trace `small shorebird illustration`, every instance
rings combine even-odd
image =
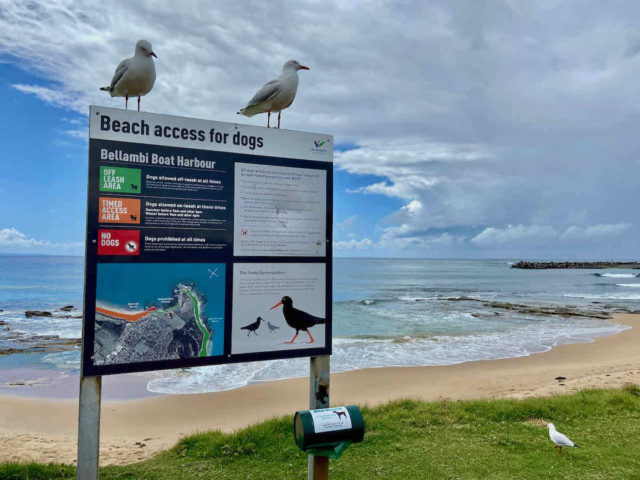
[[[248,330],[248,332],[247,337],[248,335],[249,337],[252,332],[257,336],[256,330],[260,327],[261,322],[265,322],[264,321],[261,317],[257,317],[256,321],[243,327],[240,328]]]
[[[272,332],[273,332],[280,328],[281,327],[271,324],[271,322],[266,322],[268,323],[268,327],[271,333]]]

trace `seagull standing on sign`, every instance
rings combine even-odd
[[[563,447],[568,447],[581,448],[572,441],[565,435],[557,431],[553,423],[549,423],[547,426],[549,430],[549,434],[550,438],[555,444],[554,448],[559,448],[558,453],[561,455]]]
[[[151,57],[157,57],[152,48],[151,44],[145,40],[140,40],[136,43],[134,56],[121,61],[116,70],[109,86],[100,88],[100,90],[109,92],[112,97],[125,97],[125,108],[128,108],[128,98],[138,96],[138,111],[140,111],[140,97],[150,92],[155,82],[156,77],[154,61]]]
[[[284,64],[281,75],[279,77],[268,82],[260,89],[248,103],[246,107],[236,113],[249,117],[261,113],[268,113],[267,127],[270,127],[270,116],[272,112],[278,112],[278,124],[277,128],[280,128],[281,111],[291,105],[296,95],[298,83],[298,70],[309,70],[309,67],[302,65],[297,60],[290,60]]]

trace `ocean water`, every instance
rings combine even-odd
[[[587,318],[531,315],[485,305],[481,301],[455,300],[462,298],[550,307],[570,306],[582,308],[601,308],[605,305],[640,311],[640,279],[636,270],[522,270],[510,268],[511,260],[338,259],[334,262],[333,351],[330,365],[333,372],[377,367],[444,365],[479,360],[523,356],[546,351],[559,344],[591,341],[598,337],[617,333],[627,328],[608,321]],[[0,327],[0,348],[11,346],[16,336],[55,335],[66,338],[80,338],[81,319],[25,318],[24,311],[30,309],[55,310],[70,303],[81,310],[82,302],[84,259],[76,257],[28,257],[0,256],[0,318],[6,325]],[[148,390],[159,393],[193,393],[230,389],[256,382],[308,375],[308,359],[301,359],[258,362],[157,372],[149,377]],[[79,368],[79,348],[71,351],[46,354],[16,354],[0,357],[0,368],[24,366],[76,374]]]

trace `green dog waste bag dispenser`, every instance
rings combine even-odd
[[[296,412],[294,419],[294,432],[296,443],[301,450],[312,455],[334,458],[338,458],[351,443],[363,442],[365,429],[364,419],[360,410],[357,406],[346,406]]]

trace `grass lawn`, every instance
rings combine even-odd
[[[367,429],[364,443],[351,446],[341,458],[330,462],[330,479],[377,479],[567,479],[640,479],[640,387],[629,386],[622,390],[592,390],[570,395],[522,400],[420,402],[411,400],[393,402],[379,407],[363,409]],[[207,432],[184,438],[174,448],[146,461],[123,467],[103,467],[100,479],[269,479],[306,479],[307,457],[295,447],[292,431],[292,416],[264,422],[230,435],[217,432]],[[75,469],[69,466],[17,463],[0,463],[0,479],[74,479]],[[545,426],[549,420],[583,448],[565,450],[561,456],[556,453]]]

